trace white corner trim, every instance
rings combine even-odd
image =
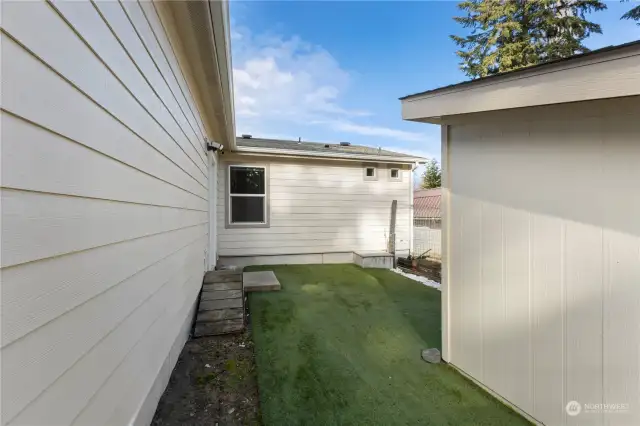
[[[441,248],[442,252],[441,257],[441,282],[442,300],[441,304],[442,326],[442,359],[448,362],[452,362],[450,323],[450,280],[451,276],[450,271],[450,197],[451,199],[450,186],[450,167],[449,146],[450,140],[449,136],[450,126],[446,125],[441,125],[441,157],[442,171],[441,194],[441,226],[442,230],[441,235]]]

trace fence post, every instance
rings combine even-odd
[[[391,207],[390,228],[389,239],[389,248],[388,246],[389,251],[393,256],[393,267],[396,268],[396,232],[395,234],[396,222],[397,200],[393,200]]]

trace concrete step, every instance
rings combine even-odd
[[[222,309],[207,311],[202,311],[198,312],[197,319],[197,323],[217,321],[223,320],[240,319],[244,318],[244,312],[242,308],[225,308],[227,309]]]
[[[253,272],[247,272],[243,273],[244,290],[247,292],[266,291],[277,291],[281,289],[281,286],[273,271],[257,271]]]
[[[354,253],[354,262],[358,265],[363,268],[378,268],[389,269],[393,268],[393,254],[385,252],[369,251],[358,251]]]
[[[242,298],[242,290],[230,290],[208,291],[204,289],[201,296],[201,300],[216,300],[229,299]]]
[[[199,311],[207,311],[220,309],[233,308],[243,308],[243,302],[242,298],[237,298],[235,299],[211,300],[201,300],[199,306]]]
[[[218,283],[233,282],[242,281],[242,271],[210,271],[205,274],[204,283]]]
[[[194,336],[197,337],[209,336],[225,334],[242,331],[244,328],[244,319],[228,319],[230,320],[225,320],[209,322],[197,322],[195,326]]]
[[[209,291],[232,290],[242,290],[243,286],[242,281],[241,277],[236,281],[232,282],[216,283],[203,283],[203,291]]]

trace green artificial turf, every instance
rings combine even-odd
[[[266,426],[304,425],[517,425],[529,423],[446,365],[427,364],[420,357],[421,349],[441,346],[440,292],[387,270],[363,269],[354,265],[289,265],[281,266],[252,267],[247,270],[273,270],[282,284],[281,292],[251,293],[249,299],[256,355],[261,411]]]

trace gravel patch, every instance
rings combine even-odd
[[[398,268],[394,268],[396,269],[391,269],[392,271],[401,275],[405,277],[421,283],[426,286],[432,287],[441,290],[441,285],[437,282],[425,277],[409,273],[403,271]]]
[[[249,330],[239,334],[192,339],[184,346],[169,383],[160,401],[152,422],[152,426],[172,426],[193,425],[197,426],[236,425],[261,425],[253,343]]]

